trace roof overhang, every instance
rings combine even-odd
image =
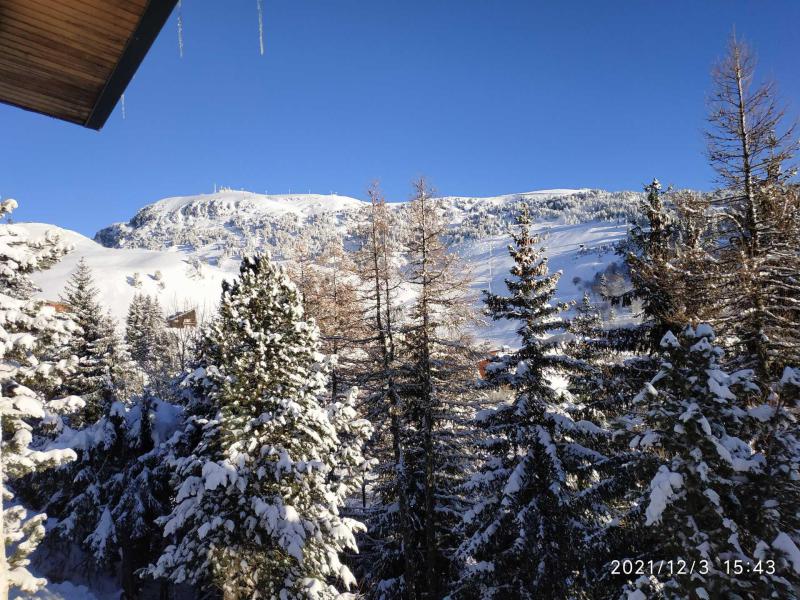
[[[178,0],[0,0],[0,101],[5,103],[98,130],[102,128],[173,9]]]

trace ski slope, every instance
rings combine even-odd
[[[101,302],[119,322],[123,323],[130,303],[136,293],[148,294],[158,298],[165,312],[176,312],[186,306],[193,306],[202,309],[211,309],[218,302],[222,280],[235,274],[239,265],[232,262],[224,268],[203,263],[199,274],[191,265],[191,255],[176,249],[157,251],[138,249],[121,249],[107,248],[76,232],[49,225],[37,223],[17,223],[16,227],[26,229],[33,238],[43,238],[48,230],[55,233],[74,248],[62,260],[46,271],[34,273],[32,278],[41,290],[37,295],[45,300],[58,300],[70,275],[75,269],[79,260],[84,258],[93,271]],[[133,285],[137,272],[141,281],[140,288]],[[163,289],[156,278],[158,271],[162,273]]]

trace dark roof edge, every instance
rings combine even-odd
[[[101,130],[153,43],[155,39],[166,22],[178,0],[150,0],[144,13],[136,29],[128,41],[125,50],[100,94],[89,116],[83,125],[94,130]]]

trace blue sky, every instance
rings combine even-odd
[[[440,193],[451,195],[491,195],[555,187],[637,189],[653,176],[682,187],[710,188],[713,177],[704,160],[702,134],[711,63],[720,56],[732,27],[754,46],[760,58],[760,75],[775,78],[792,115],[800,115],[800,82],[798,75],[800,4],[797,0],[546,1],[518,0],[263,0],[266,53],[259,56],[256,0],[182,0],[184,58],[178,56],[176,10],[126,92],[126,117],[118,107],[100,133],[0,105],[0,197],[16,197],[21,204],[16,219],[51,222],[89,235],[111,222],[129,219],[139,207],[163,197],[210,192],[215,184],[270,193],[333,191],[362,198],[369,181],[379,178],[390,200],[407,198],[412,177],[426,174]]]

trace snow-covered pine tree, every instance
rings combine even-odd
[[[344,464],[360,464],[359,449],[370,429],[365,422],[341,434],[358,438],[349,442],[348,461],[341,460],[342,441],[334,425],[341,420],[318,403],[327,383],[315,324],[305,321],[299,293],[283,271],[266,257],[244,258],[237,281],[224,284],[219,314],[205,330],[203,380],[198,388],[208,393],[206,400],[192,403],[202,416],[202,431],[197,431],[198,422],[189,415],[190,427],[201,439],[188,455],[176,458],[177,492],[174,509],[164,523],[165,534],[173,540],[149,572],[179,582],[213,582],[227,598],[338,598],[340,587],[348,588],[355,582],[348,568],[339,561],[343,551],[355,548],[355,534],[362,524],[340,516],[342,481],[360,488],[361,469],[346,475],[340,472]]]
[[[94,423],[108,408],[113,396],[117,395],[117,389],[125,385],[124,378],[132,365],[109,317],[104,315],[97,298],[99,293],[94,285],[92,271],[83,257],[66,284],[61,300],[69,307],[70,315],[81,330],[70,339],[69,352],[78,359],[77,369],[66,378],[62,387],[64,393],[82,397],[86,403],[85,408],[76,415],[77,421],[73,418],[73,425]]]
[[[10,588],[18,588],[26,593],[33,593],[45,583],[43,579],[34,577],[27,569],[30,555],[44,536],[46,514],[28,516],[24,507],[14,503],[13,484],[27,473],[53,467],[75,458],[73,450],[38,451],[31,448],[33,422],[55,418],[48,414],[48,405],[41,391],[42,387],[51,388],[60,384],[59,376],[68,371],[70,365],[50,363],[46,357],[56,348],[64,346],[76,328],[72,321],[56,313],[53,308],[31,299],[35,287],[29,277],[29,273],[47,268],[68,250],[55,238],[47,238],[41,241],[30,241],[23,232],[12,225],[0,224],[0,541],[0,600],[7,600]],[[16,201],[8,199],[0,202],[0,218],[7,216],[17,207]],[[51,409],[79,405],[79,398],[53,401]]]
[[[146,343],[146,334],[148,313],[147,308],[147,300],[145,295],[140,293],[136,293],[133,298],[129,306],[126,321],[125,338],[130,350],[132,358],[140,365],[146,361],[149,348]]]
[[[131,357],[139,366],[141,371],[144,375],[144,383],[154,390],[157,396],[164,397],[169,393],[172,373],[172,359],[170,353],[170,343],[166,329],[166,323],[158,298],[136,293],[130,305],[126,321],[126,331],[125,338],[130,350]]]
[[[577,402],[594,408],[606,415],[618,414],[623,408],[619,379],[624,378],[627,370],[624,364],[619,360],[604,324],[599,310],[592,302],[588,292],[585,292],[580,303],[575,308],[575,316],[566,324],[575,337],[565,348],[566,353],[584,363],[581,369],[573,369],[568,382],[568,391]]]
[[[580,303],[575,308],[576,316],[570,322],[570,329],[576,334],[585,338],[589,338],[596,335],[597,330],[602,324],[602,318],[599,311],[593,304],[590,296],[588,292],[584,292]]]
[[[482,465],[466,488],[474,503],[464,519],[464,540],[457,552],[462,572],[450,595],[455,598],[566,598],[574,586],[588,524],[582,515],[584,508],[578,500],[576,486],[586,480],[593,469],[601,469],[605,458],[584,444],[591,438],[605,435],[593,422],[575,420],[569,403],[564,402],[548,381],[549,376],[568,374],[582,363],[559,352],[559,342],[552,334],[567,326],[560,315],[568,305],[552,302],[560,273],[549,273],[539,237],[533,234],[527,205],[521,205],[509,252],[514,261],[507,283],[508,296],[485,292],[486,312],[494,320],[508,320],[519,323],[520,349],[497,356],[487,367],[487,385],[505,395],[505,400],[478,413],[475,426],[482,432],[479,448]]]
[[[116,401],[108,407],[101,419],[81,431],[66,430],[56,441],[57,445],[74,447],[78,454],[77,460],[61,468],[57,474],[65,484],[59,507],[59,498],[53,498],[52,509],[58,518],[48,539],[55,548],[74,543],[83,549],[90,560],[84,562],[89,575],[100,573],[119,573],[121,584],[127,598],[138,597],[142,582],[136,572],[157,558],[163,549],[162,529],[156,520],[169,512],[170,486],[170,472],[167,460],[168,439],[178,426],[180,412],[179,408],[147,395],[137,397],[132,405]]]
[[[630,275],[633,293],[641,304],[640,323],[607,326],[591,345],[595,346],[595,357],[602,361],[603,380],[594,379],[597,389],[592,391],[582,376],[573,382],[583,386],[581,394],[594,394],[607,399],[606,408],[610,410],[609,417],[621,415],[619,410],[658,369],[657,355],[660,341],[666,331],[681,327],[688,322],[696,323],[701,316],[709,317],[717,307],[711,296],[714,285],[715,266],[704,246],[711,237],[707,230],[710,226],[703,209],[703,200],[691,195],[672,191],[664,192],[659,181],[655,179],[643,189],[646,193],[640,204],[639,214],[632,223],[626,240],[618,246],[618,253],[623,256]]]
[[[74,543],[84,547],[97,564],[105,566],[118,549],[113,543],[114,524],[109,514],[105,514],[108,505],[109,485],[118,485],[119,475],[125,467],[127,425],[124,406],[120,403],[110,403],[101,417],[80,431],[66,429],[55,441],[54,445],[73,448],[78,454],[77,459],[57,470],[54,475],[62,484],[58,493],[54,495],[45,506],[49,513],[58,519],[47,542],[57,546]],[[87,574],[94,570],[88,567]]]
[[[123,337],[118,330],[117,323],[114,317],[109,312],[104,315],[100,325],[100,336],[94,344],[94,354],[98,356],[102,374],[106,382],[106,387],[111,393],[115,399],[127,404],[133,398],[140,395],[143,391],[141,377],[137,375],[137,367],[135,362],[132,358],[128,347]]]
[[[764,405],[747,410],[749,401],[759,396],[758,387],[752,382],[752,371],[740,371],[729,375],[719,367],[723,351],[716,345],[713,330],[706,324],[686,328],[678,338],[669,332],[662,339],[663,358],[660,371],[635,400],[644,416],[634,427],[631,446],[643,452],[639,460],[658,468],[647,487],[631,485],[630,512],[620,520],[633,526],[638,542],[630,548],[630,560],[656,565],[645,569],[647,576],[628,576],[624,588],[628,596],[669,599],[734,597],[752,600],[763,598],[796,598],[797,575],[785,559],[776,561],[776,550],[795,543],[773,531],[773,539],[763,540],[752,522],[762,520],[763,511],[780,513],[775,497],[758,493],[758,501],[753,501],[754,482],[762,482],[770,459],[751,445],[753,427],[766,417]],[[792,504],[795,514],[797,485],[795,480]],[[796,527],[797,517],[787,511],[792,527]],[[675,562],[679,559],[687,564],[685,569]],[[747,568],[737,571],[737,564]]]
[[[665,207],[660,182],[656,178],[643,189],[647,193],[641,204],[642,214],[641,221],[634,222],[629,232],[624,249],[634,293],[642,302],[642,323],[639,327],[642,345],[651,352],[657,352],[659,342],[665,333],[675,326],[674,320],[678,312],[677,305],[679,301],[676,296],[675,273],[669,266],[674,256],[674,232],[673,217]]]

